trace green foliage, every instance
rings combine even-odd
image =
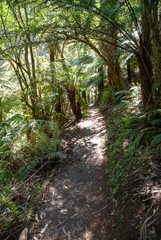
[[[81,57],[76,59],[76,60],[73,61],[73,65],[75,66],[76,65],[77,66],[81,64],[89,64],[93,62],[93,57],[89,55],[85,55]]]
[[[3,196],[0,196],[0,203],[2,203],[6,205],[9,210],[10,210],[13,215],[13,216],[17,223],[19,223],[19,219],[18,214],[17,207],[12,200]]]
[[[155,119],[150,122],[152,126],[157,126],[157,127],[161,126],[161,119],[159,118],[160,119]]]
[[[102,94],[100,102],[100,106],[101,110],[102,110],[107,107],[107,103],[108,105],[112,100],[112,92],[110,90],[106,89],[105,89]]]
[[[81,92],[87,88],[94,94],[102,78],[107,82],[105,70],[101,76],[97,69],[103,66],[110,68],[111,60],[119,57],[120,66],[125,67],[126,62],[134,56],[140,60],[139,54],[145,54],[141,59],[148,59],[147,55],[151,56],[152,71],[155,73],[147,86],[152,83],[152,91],[149,96],[155,97],[154,102],[158,108],[160,103],[159,62],[159,43],[155,46],[154,36],[158,36],[157,32],[153,33],[153,25],[158,26],[155,10],[151,5],[152,1],[114,1],[110,0],[88,1],[55,0],[50,1],[24,1],[18,1],[2,1],[0,8],[0,42],[1,46],[0,69],[0,85],[1,89],[0,98],[0,189],[6,194],[1,199],[0,211],[4,206],[10,211],[13,218],[17,221],[18,212],[16,203],[9,197],[15,184],[25,179],[46,163],[56,165],[61,155],[60,146],[60,135],[58,125],[54,122],[59,119],[59,125],[63,117],[70,116],[70,109],[68,99],[70,87],[76,91],[76,102]],[[159,108],[147,113],[141,111],[141,93],[146,91],[143,86],[141,92],[139,86],[134,86],[129,90],[115,91],[115,85],[113,89],[105,89],[100,100],[100,106],[102,110],[106,109],[108,103],[116,104],[109,127],[109,159],[110,167],[108,171],[110,177],[109,182],[112,188],[112,195],[116,194],[120,187],[127,185],[129,180],[128,176],[141,162],[142,158],[141,145],[154,147],[161,142],[160,128],[161,124]],[[140,40],[145,37],[143,29],[148,29],[151,37],[149,42],[152,49],[140,44]],[[81,106],[83,110],[87,110],[87,104],[81,98]],[[115,45],[115,51],[111,51],[110,42]],[[149,20],[142,22],[142,15]],[[145,66],[146,73],[140,75],[147,75],[148,66]],[[156,7],[159,1],[155,1]],[[117,47],[122,48],[121,52]],[[91,48],[96,54],[92,53]]]
[[[22,223],[26,216],[25,217],[25,213],[22,214],[22,211],[20,212],[17,205],[15,203],[6,193],[0,193],[0,225],[1,229],[0,236],[3,240],[5,235],[6,237],[9,235],[10,229],[15,228],[15,226],[19,227],[21,223]]]
[[[126,114],[124,114],[125,118],[125,126],[127,129],[130,125],[130,117]]]
[[[159,134],[155,136],[152,140],[150,144],[151,148],[152,147],[160,143],[161,143],[161,134]]]
[[[119,190],[128,186],[132,180],[133,173],[139,168],[141,167],[142,161],[146,156],[145,146],[149,148],[149,147],[161,142],[161,134],[153,137],[155,133],[153,133],[154,127],[151,131],[151,125],[147,125],[147,118],[145,113],[140,110],[139,105],[140,103],[139,98],[140,94],[139,87],[134,87],[129,91],[123,93],[122,100],[119,105],[112,110],[108,119],[107,126],[108,132],[107,147],[109,167],[106,171],[108,174],[108,182],[111,187],[111,197],[113,197],[117,194]],[[158,124],[158,121],[153,120],[153,124]],[[124,104],[123,106],[122,101]]]
[[[1,168],[0,171],[0,185],[5,184],[11,180],[13,176],[12,175],[12,174],[9,170],[5,168]]]
[[[58,126],[55,123],[52,129],[53,132],[51,137],[48,136],[47,133],[44,132],[42,128],[39,128],[36,133],[37,137],[38,137],[37,142],[37,146],[36,144],[35,151],[37,155],[39,155],[38,154],[42,156],[42,153],[45,158],[51,157],[55,157],[53,156],[59,157],[61,156],[60,149],[60,135]],[[51,132],[51,129],[50,130]]]
[[[125,107],[126,103],[127,100],[132,98],[132,91],[130,90],[126,90],[116,91],[115,89],[111,89],[105,88],[101,96],[100,105],[99,103],[101,110],[106,109],[108,104],[110,103],[117,104],[115,108],[116,111],[120,106],[119,103],[123,106]],[[125,114],[125,117],[126,121],[131,121],[127,118],[129,118],[128,115]]]
[[[22,208],[18,200],[13,200],[14,190],[15,186],[23,184],[24,181],[40,168],[47,166],[46,163],[47,162],[49,168],[57,165],[61,156],[60,145],[61,142],[59,128],[57,124],[51,121],[41,120],[32,120],[26,119],[26,116],[19,114],[15,114],[9,118],[5,121],[0,123],[0,133],[1,137],[0,146],[0,192],[0,224],[2,231],[0,234],[0,238],[4,236],[3,233],[7,235],[7,231],[15,226],[20,227],[23,222],[26,221],[31,207],[30,201],[27,202],[25,207],[26,211],[22,216],[22,211],[18,210]],[[37,185],[32,184],[32,189],[34,189],[31,194],[33,199],[35,193],[39,190]],[[28,190],[23,188],[23,194],[27,199],[28,194]]]
[[[115,103],[119,103],[124,97],[124,100],[126,95],[126,99],[129,97],[131,97],[131,92],[132,94],[131,90],[122,90],[120,91],[114,92],[113,101]]]
[[[98,75],[98,73],[95,73],[93,76],[89,77],[89,78],[85,85],[87,87],[91,86],[98,87],[99,83],[100,83],[100,79]]]

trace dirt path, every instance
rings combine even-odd
[[[68,162],[62,169],[58,175],[51,181],[43,195],[43,202],[39,204],[41,210],[37,216],[41,221],[36,224],[29,239],[32,240],[59,240],[63,239],[72,240],[112,240],[114,239],[110,234],[108,223],[111,210],[107,201],[108,193],[105,173],[106,157],[104,157],[104,148],[103,150],[105,139],[105,124],[101,115],[96,107],[92,107],[90,110],[90,115],[81,121],[76,127],[74,136],[72,136],[70,140],[70,133],[68,138],[68,144],[73,148],[68,150],[65,157]]]

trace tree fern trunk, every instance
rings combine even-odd
[[[80,119],[82,116],[81,109],[81,105],[79,97],[78,100],[76,95],[77,95],[76,89],[73,87],[68,87],[67,90],[67,92],[70,103],[74,116],[75,114],[76,119]]]

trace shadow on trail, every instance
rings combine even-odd
[[[42,218],[40,222],[34,227],[30,240],[50,240],[48,239],[59,240],[63,239],[72,240],[107,240],[113,239],[108,232],[108,221],[110,221],[110,209],[107,205],[107,199],[108,195],[107,190],[105,172],[105,166],[106,160],[104,156],[105,128],[104,122],[97,108],[93,107],[90,111],[90,116],[78,123],[78,129],[77,134],[72,142],[72,148],[69,154],[66,156],[69,160],[73,158],[72,163],[65,165],[59,175],[51,181],[43,196],[42,202],[40,207],[39,218]]]

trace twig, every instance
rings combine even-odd
[[[17,191],[19,189],[25,184],[39,172],[51,159],[50,159],[42,165],[38,170],[25,181],[16,189],[14,190]],[[15,191],[11,192],[13,193]],[[11,194],[11,195],[12,195],[12,194]]]
[[[148,224],[147,223],[147,228],[151,226],[158,218],[158,215],[155,219]]]
[[[147,230],[148,226],[152,225],[153,223],[154,222],[158,219],[156,218],[153,220],[148,224],[148,222],[152,219],[155,214],[155,212],[149,217],[147,217],[143,224],[141,228],[140,235],[140,240],[145,240],[147,237]],[[147,216],[148,214],[154,205],[153,203],[148,210]]]
[[[140,240],[143,240],[141,239],[145,240],[145,239],[147,236],[147,229],[146,225],[153,216],[153,215],[149,217],[144,221],[144,222],[142,226],[140,236]]]
[[[161,132],[161,130],[155,130],[151,131],[141,131],[144,133],[152,133]]]
[[[64,227],[62,227],[62,232],[63,230],[64,235],[68,235]]]
[[[102,211],[109,206],[107,205],[105,206],[99,210],[92,213],[92,215],[96,214]]]
[[[138,169],[129,175],[127,175],[121,180],[121,184],[126,178],[130,178],[141,171],[141,168],[138,168]]]
[[[62,226],[66,223],[64,222],[59,224],[55,227],[54,227],[50,229],[55,230],[61,226]]]
[[[70,199],[70,198],[74,196],[71,194],[65,199],[64,198],[63,204],[67,202],[66,201]]]

